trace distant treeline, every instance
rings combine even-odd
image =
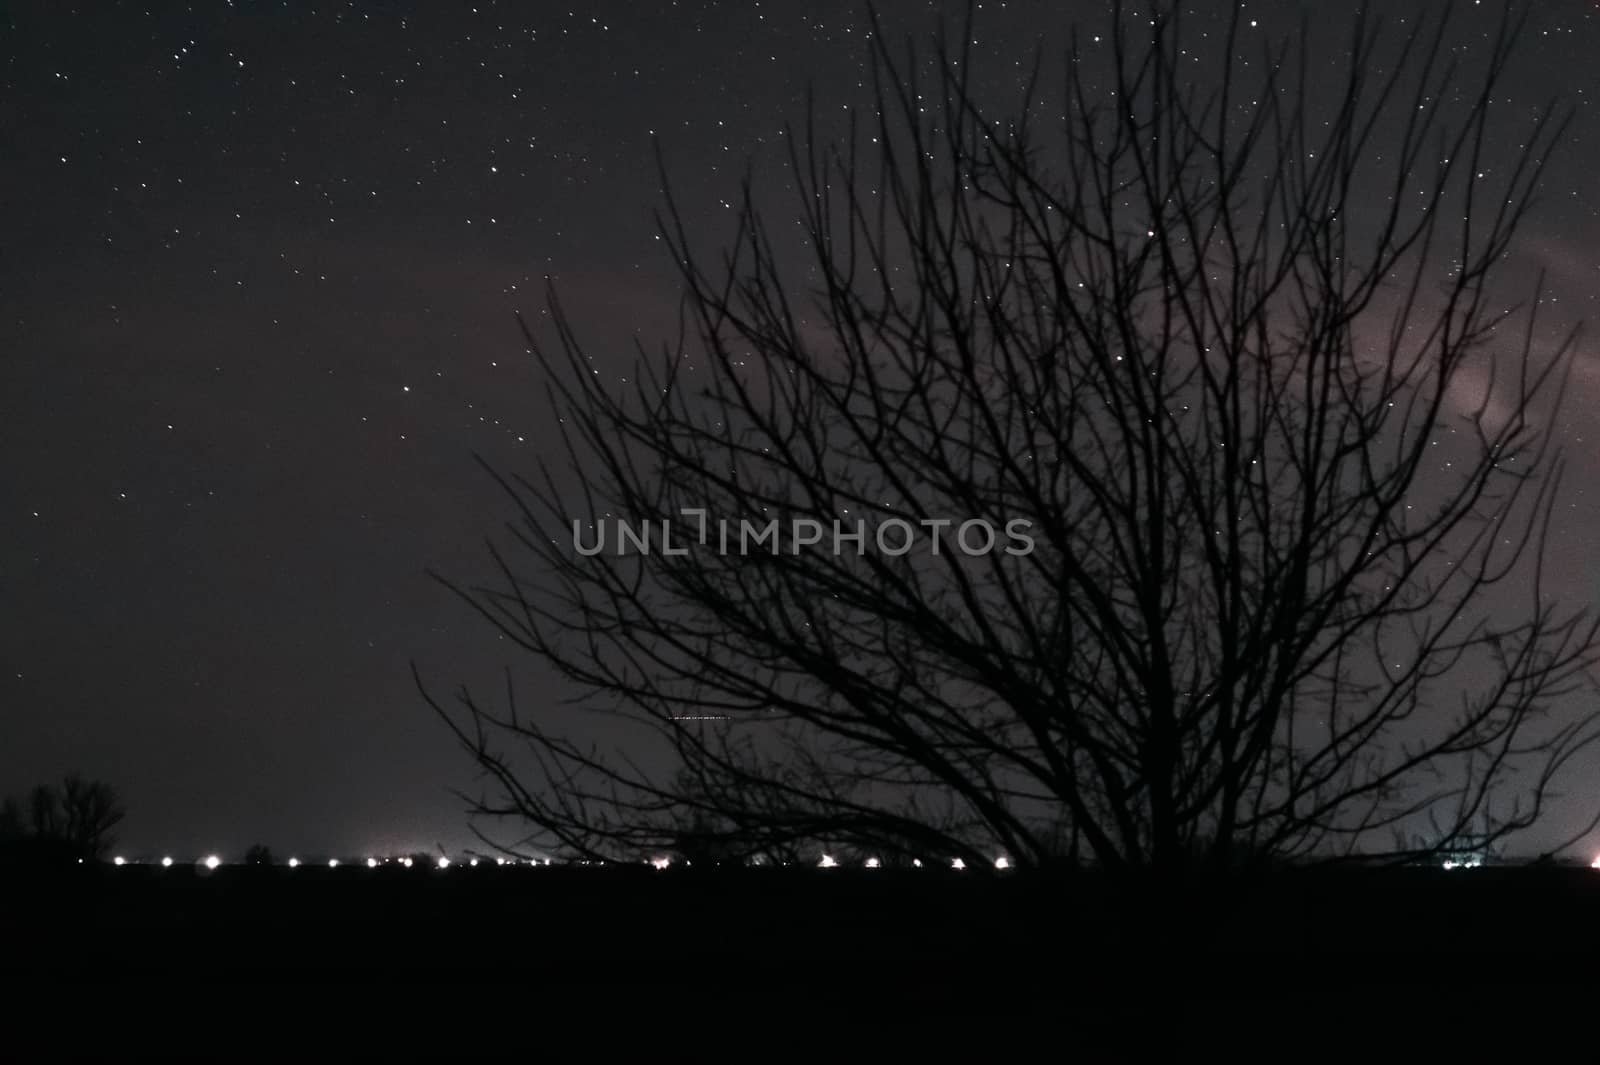
[[[8,796],[0,804],[0,862],[40,862],[100,859],[115,845],[115,830],[127,814],[115,790],[105,782],[87,779],[78,774],[69,774],[58,784],[38,784],[23,797]]]

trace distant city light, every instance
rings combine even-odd
[[[1000,857],[995,862],[995,869],[1004,871],[1010,868],[1009,860],[1005,857]]]
[[[922,868],[922,862],[918,859],[913,859],[913,866],[916,868]]]
[[[118,856],[113,858],[113,864],[120,867],[126,864],[125,858]],[[1597,860],[1597,866],[1600,866],[1600,860]]]
[[[838,864],[832,856],[827,855],[823,855],[819,864],[821,868],[834,868]]]
[[[413,865],[413,861],[410,857],[406,857],[401,860],[404,867],[407,868],[411,868]]]
[[[952,868],[957,871],[964,870],[966,867],[964,861],[958,857],[952,863]]]
[[[879,868],[881,864],[878,858],[873,857],[867,860],[865,864],[867,869],[875,869]]]
[[[379,863],[376,858],[369,857],[366,861],[367,866],[370,868],[376,868]]]
[[[505,859],[502,857],[496,857],[496,864],[499,866],[505,866]]]
[[[220,866],[222,860],[218,856],[213,854],[205,858],[203,863],[207,869],[214,870]]]
[[[1591,864],[1591,868],[1595,869],[1600,870],[1600,857],[1596,857],[1594,861]]]
[[[338,859],[330,859],[328,863],[329,868],[337,868],[340,863]]]
[[[299,866],[300,862],[298,858],[291,857],[287,863],[290,868],[295,868]]]
[[[164,867],[171,867],[173,863],[173,859],[170,857],[163,857],[160,864]]]
[[[479,860],[475,858],[471,858],[469,862],[469,867],[475,867],[479,864]]]
[[[659,857],[650,860],[649,864],[658,870],[665,870],[670,866],[671,862],[670,858],[666,857]]]
[[[438,868],[442,870],[446,868],[450,865],[450,860],[446,857],[441,856],[438,860],[437,863]]]

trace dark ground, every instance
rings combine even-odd
[[[562,970],[578,978],[651,980],[675,964],[716,963],[735,981],[772,969],[913,965],[919,994],[936,992],[965,970],[999,982],[1026,962],[1046,959],[1041,976],[1073,976],[1074,959],[1210,966],[1232,958],[1267,957],[1314,980],[1321,969],[1381,959],[1397,967],[1406,958],[1434,970],[1445,960],[1499,956],[1559,968],[1562,960],[1600,959],[1600,871],[1572,868],[1303,872],[1158,887],[1060,875],[903,870],[726,869],[621,867],[497,867],[487,863],[476,868],[322,867],[81,866],[54,870],[7,870],[11,898],[0,924],[15,957],[66,976],[88,967],[105,973],[202,964],[217,975],[272,978],[304,975],[403,976],[431,973],[517,977]]]
[[[1563,868],[1357,871],[1289,874],[1161,888],[1071,877],[920,870],[753,870],[548,867],[342,868],[85,866],[47,871],[9,870],[0,931],[6,967],[41,987],[177,985],[243,989],[306,984],[417,994],[417,988],[519,981],[548,1024],[553,1003],[641,1004],[679,1019],[677,1039],[728,1017],[773,1012],[807,1023],[926,1027],[932,1021],[971,1036],[1036,1030],[1040,1021],[1075,1038],[1168,1039],[1189,1027],[1212,1034],[1270,1015],[1291,1038],[1367,1024],[1374,1017],[1443,1021],[1430,1011],[1447,1003],[1452,1024],[1483,1024],[1490,1003],[1497,1023],[1560,1015],[1600,970],[1600,871]]]

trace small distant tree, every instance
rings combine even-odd
[[[101,858],[115,842],[114,829],[125,819],[126,811],[114,789],[104,782],[87,780],[73,773],[64,779],[59,792],[60,836],[87,857]]]
[[[269,847],[263,844],[258,843],[250,846],[245,853],[243,861],[245,865],[260,866],[270,866],[275,864],[275,856]]]
[[[54,789],[48,785],[41,784],[34,787],[29,796],[28,809],[28,821],[31,834],[34,838],[51,839],[59,838],[61,834],[61,820],[60,801]]]
[[[672,843],[670,852],[687,863],[708,866],[724,864],[742,864],[756,856],[736,838],[732,838],[707,814],[701,811],[691,811]]]
[[[22,807],[16,798],[7,796],[0,804],[0,842],[12,841],[25,838],[27,834],[27,826]]]

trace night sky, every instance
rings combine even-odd
[[[482,539],[511,514],[472,453],[512,468],[552,453],[554,436],[513,312],[538,320],[550,277],[606,373],[626,374],[632,334],[648,339],[672,327],[678,286],[651,219],[661,200],[651,148],[657,136],[694,230],[714,247],[747,164],[776,211],[788,211],[779,167],[784,121],[801,122],[808,85],[825,117],[864,102],[865,12],[859,3],[233,3],[68,5],[51,1],[8,4],[0,30],[0,678],[0,792],[15,793],[76,768],[117,785],[129,806],[123,851],[236,854],[258,840],[283,853],[358,853],[470,842],[456,787],[471,786],[471,767],[412,687],[413,658],[444,689],[514,664],[530,686],[552,691],[537,666],[516,658],[424,570],[466,578],[488,573]],[[1556,318],[1593,317],[1599,276],[1600,22],[1593,2],[1540,2],[1503,104],[1514,117],[1563,92],[1578,116],[1515,252],[1518,280],[1547,269]],[[1594,597],[1600,505],[1596,490],[1600,349],[1582,349],[1560,426],[1570,465],[1553,559],[1571,595]],[[1073,20],[1102,16],[1104,4],[982,4],[974,54],[986,94],[1014,94],[1035,40],[1060,43]],[[886,28],[925,35],[940,24],[941,5],[882,3]],[[1292,29],[1299,3],[1251,4],[1252,33]],[[1492,5],[1459,4],[1461,41],[1492,29]],[[1195,8],[1196,23],[1221,15],[1220,2]],[[1398,20],[1417,6],[1382,4]]]

